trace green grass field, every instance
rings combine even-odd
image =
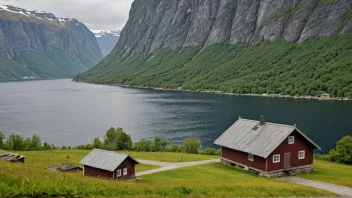
[[[26,164],[27,164],[33,167],[41,168],[45,168],[49,166],[52,166],[64,163],[69,162],[76,165],[81,166],[79,163],[81,159],[82,159],[91,151],[77,150],[53,150],[51,151],[39,151],[19,152],[15,152],[26,156]],[[138,164],[136,167],[136,172],[140,172],[153,169],[160,168],[159,166],[144,164]],[[146,154],[148,159],[153,159],[152,157],[148,157],[148,153],[144,153]],[[133,152],[131,152],[131,156],[134,157]],[[138,156],[142,156],[141,152]],[[0,153],[5,152],[0,150]],[[153,154],[150,155],[153,156]]]
[[[141,176],[141,180],[135,182],[127,181],[116,181],[97,178],[91,178],[83,176],[82,173],[61,173],[51,172],[44,169],[48,164],[52,165],[65,162],[68,155],[70,162],[77,164],[81,158],[90,151],[66,150],[55,150],[53,151],[29,152],[24,152],[20,153],[27,156],[26,164],[15,164],[0,160],[0,197],[20,196],[65,196],[118,197],[123,196],[142,197],[178,197],[182,196],[197,197],[227,197],[242,196],[246,197],[293,196],[334,196],[335,194],[322,190],[289,183],[268,178],[262,178],[255,175],[216,163],[191,167],[182,168],[150,175]],[[156,159],[156,155],[152,153],[140,153],[128,152],[134,157],[138,159]],[[169,153],[164,156],[169,161],[179,161],[180,153]],[[191,156],[196,160],[200,160],[212,156],[192,155],[183,158],[191,161]],[[156,168],[155,166],[143,165],[137,171],[141,171]]]
[[[26,162],[33,164],[53,165],[66,162],[68,161],[74,164],[79,165],[79,161],[85,157],[90,151],[82,150],[52,150],[48,151],[38,151],[16,152],[26,156]],[[219,158],[218,156],[202,155],[194,154],[176,153],[172,153],[162,152],[162,162],[184,162],[206,160],[211,159],[215,159]],[[135,159],[141,159],[148,160],[161,161],[161,156],[160,152],[146,152],[124,151],[119,152],[128,154]]]
[[[352,187],[352,167],[351,165],[347,165],[331,162],[318,160],[314,160],[314,166],[317,170],[318,171],[308,174],[300,174],[299,176],[303,178],[319,181],[331,183],[345,186]]]

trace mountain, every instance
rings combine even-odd
[[[78,81],[107,84],[120,84],[190,90],[217,91],[236,93],[302,95],[318,95],[328,92],[331,96],[352,97],[352,8],[352,1],[347,0],[191,0],[170,1],[166,0],[135,0],[132,5],[128,22],[122,31],[120,39],[113,51],[98,64],[90,70],[74,78]]]
[[[100,49],[93,33],[82,23],[75,19],[67,18],[57,18],[54,14],[41,11],[28,11],[24,9],[11,6],[0,6],[0,81],[15,80],[32,78],[39,79],[62,78],[72,77],[88,69],[101,60],[102,56]]]
[[[118,41],[120,36],[121,31],[112,31],[96,30],[92,30],[93,34],[94,33],[100,47],[103,55],[104,56],[108,55],[112,50]]]

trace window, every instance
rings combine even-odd
[[[273,155],[273,163],[279,163],[280,161],[280,154],[275,154],[277,155]]]
[[[254,161],[254,156],[252,154],[248,154],[248,160],[250,161]]]
[[[126,176],[127,174],[127,168],[124,168],[123,171],[123,175]]]
[[[120,177],[121,175],[121,170],[120,169],[116,171],[117,177]]]
[[[288,144],[294,144],[294,136],[289,136],[288,139]]]
[[[304,159],[305,157],[305,151],[299,151],[298,156],[299,159]]]

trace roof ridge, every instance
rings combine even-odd
[[[296,126],[292,125],[284,124],[280,124],[276,123],[266,122],[266,124],[270,124],[275,125],[288,127],[292,128],[296,128]]]
[[[101,149],[95,148],[92,150],[98,150],[104,152],[115,153],[116,154],[129,156],[129,154],[123,153],[116,151],[112,151]]]
[[[253,120],[249,119],[239,118],[238,120],[248,121],[259,122],[257,120]]]
[[[285,124],[273,123],[269,122],[265,122],[265,124],[269,124],[276,125],[280,126],[293,127],[293,128],[297,126]],[[247,121],[256,122],[261,122],[258,120],[253,120],[249,119],[239,118],[239,120]]]

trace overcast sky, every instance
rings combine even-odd
[[[121,30],[124,26],[128,19],[129,11],[133,0],[0,0],[0,5],[11,5],[22,8],[28,10],[40,10],[50,12],[58,17],[75,18],[87,25],[90,29],[97,30]]]

